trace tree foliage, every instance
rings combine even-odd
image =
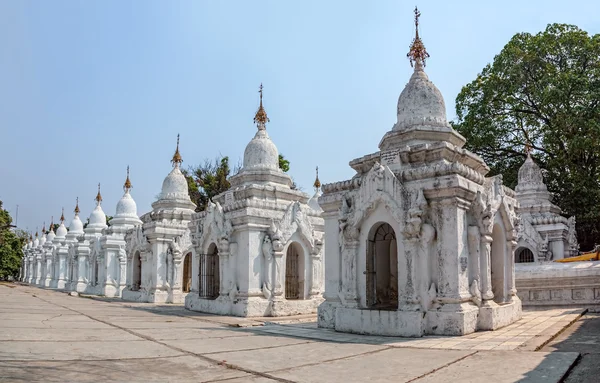
[[[566,215],[577,215],[578,236],[583,249],[589,249],[600,240],[600,35],[591,36],[575,26],[562,24],[550,24],[544,31],[534,35],[527,33],[516,34],[494,59],[493,63],[487,65],[474,81],[464,86],[456,100],[457,121],[453,126],[468,139],[466,147],[481,156],[491,168],[491,175],[502,174],[506,185],[516,187],[518,170],[525,158],[525,146],[528,142],[533,149],[532,156],[544,170],[546,183],[555,196],[554,203],[558,204]]]
[[[2,208],[2,201],[0,201],[0,279],[3,280],[12,277],[14,278],[18,276],[21,260],[23,255],[22,248],[25,242],[23,238],[19,237],[16,233],[11,230],[12,218],[9,213],[9,212]]]
[[[182,171],[187,181],[189,194],[191,199],[197,206],[196,211],[201,211],[205,210],[209,200],[211,200],[216,196],[228,190],[231,186],[229,180],[230,176],[238,173],[241,168],[241,164],[236,165],[232,170],[229,161],[229,157],[225,156],[219,156],[213,160],[205,159],[203,164],[196,166],[192,166]],[[289,171],[290,162],[281,154],[279,154],[279,167],[285,172]]]
[[[285,159],[284,155],[280,154],[279,155],[279,168],[284,172],[288,172],[290,168],[290,164],[289,160]]]
[[[228,179],[231,171],[228,156],[221,156],[212,160],[206,159],[202,165],[192,166],[188,169],[183,171],[188,183],[188,191],[192,200],[197,206],[196,211],[201,211],[205,210],[209,200],[213,198],[217,195],[229,189],[230,184]]]

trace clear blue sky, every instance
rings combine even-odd
[[[93,210],[97,183],[101,181],[104,211],[112,216],[121,193],[127,164],[131,166],[132,193],[140,215],[148,211],[169,169],[177,133],[181,133],[181,150],[185,167],[222,154],[237,162],[256,129],[252,122],[258,103],[258,85],[265,84],[265,106],[271,121],[267,128],[277,147],[291,161],[291,175],[304,190],[311,193],[315,165],[319,165],[322,182],[329,183],[353,176],[349,160],[376,151],[380,138],[394,125],[397,99],[412,72],[406,56],[413,34],[413,1],[352,1],[348,0],[258,1],[44,1],[0,1],[0,119],[2,148],[0,152],[0,198],[11,214],[19,204],[19,227],[33,231],[53,214],[56,222],[64,205],[68,224],[78,195],[83,219]],[[541,32],[549,22],[573,23],[593,34],[600,33],[599,1],[417,1],[422,14],[420,33],[431,56],[426,71],[445,96],[449,119],[454,118],[454,96],[495,56],[516,32]]]

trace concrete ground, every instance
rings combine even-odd
[[[452,382],[559,382],[579,357],[577,347],[551,352],[523,351],[538,348],[554,336],[558,327],[563,328],[580,316],[581,310],[563,310],[527,315],[522,322],[502,332],[486,332],[464,337],[428,337],[421,339],[370,337],[339,333],[317,328],[309,316],[285,319],[276,323],[238,318],[214,316],[185,310],[182,306],[145,304],[74,297],[61,292],[20,285],[0,284],[0,382],[259,382]],[[503,348],[492,350],[506,342],[516,343]],[[486,341],[494,345],[486,350],[481,350]],[[484,334],[494,336],[481,339]]]
[[[600,314],[596,313],[588,313],[582,317],[558,336],[541,350],[551,352],[556,351],[579,352],[581,357],[567,377],[565,383],[596,383],[600,381]]]

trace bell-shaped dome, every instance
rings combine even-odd
[[[253,170],[266,169],[279,170],[279,155],[277,147],[270,138],[266,130],[258,130],[253,139],[247,145],[244,153],[243,168],[245,170]]]
[[[138,218],[137,213],[137,206],[134,200],[131,196],[128,189],[123,196],[119,201],[116,208],[116,213],[115,217],[131,217]]]
[[[51,224],[50,229],[47,235],[46,241],[50,243],[52,242],[56,235],[55,234],[53,230],[53,224]]]
[[[66,226],[65,228],[64,222],[61,221],[61,223],[56,232],[55,239],[57,238],[61,239],[65,238],[68,232]]]
[[[69,226],[69,232],[72,234],[82,234],[83,232],[83,224],[80,218],[79,217],[80,210],[78,204],[78,197],[77,199],[76,206],[74,210],[75,215]]]
[[[159,196],[159,200],[167,199],[170,200],[190,200],[188,189],[187,181],[185,177],[177,164],[171,171],[164,180],[162,186],[161,192]]]
[[[263,87],[261,83],[259,90],[260,96],[260,104],[254,118],[254,123],[256,123],[258,130],[253,139],[247,145],[244,153],[243,170],[258,170],[262,169],[279,170],[279,156],[278,149],[270,138],[266,130],[266,124],[270,121],[264,108],[262,100],[263,96]]]
[[[437,87],[430,81],[419,61],[415,66],[415,70],[408,83],[399,96],[397,108],[397,123],[392,130],[401,130],[406,129],[412,126],[419,126],[448,127],[445,103],[443,96]]]
[[[69,231],[73,234],[82,234],[83,232],[83,224],[77,213],[69,225]]]
[[[89,220],[88,227],[91,226],[98,226],[105,227],[106,225],[106,214],[104,213],[100,204],[98,204],[94,209],[90,215]]]
[[[180,165],[183,161],[179,151],[179,134],[177,137],[177,147],[172,159],[173,168],[163,181],[161,192],[158,197],[158,200],[152,204],[153,209],[162,209],[166,208],[171,209],[175,208],[194,209],[195,207],[189,196],[187,180],[180,169]]]
[[[518,183],[515,189],[518,192],[534,189],[535,190],[546,191],[547,188],[543,181],[543,177],[541,169],[533,160],[531,156],[528,154],[526,159],[522,166],[519,168],[518,175]]]
[[[37,248],[39,245],[39,239],[36,234],[36,237],[33,242],[33,248]]]

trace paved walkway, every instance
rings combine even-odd
[[[306,317],[292,318],[301,323],[265,324],[255,320],[215,316],[187,311],[180,306],[143,304],[81,298],[54,291],[25,286],[0,284],[0,382],[232,382],[450,382],[558,382],[579,356],[576,352],[534,352],[521,350],[541,347],[529,345],[533,340],[545,339],[549,329],[564,325],[579,316],[580,311],[568,310],[528,313],[523,321],[504,330],[476,334],[463,337],[428,337],[421,339],[410,339],[360,336],[319,329]],[[498,350],[482,351],[477,348],[491,345]],[[509,346],[518,350],[507,351],[498,346]]]

